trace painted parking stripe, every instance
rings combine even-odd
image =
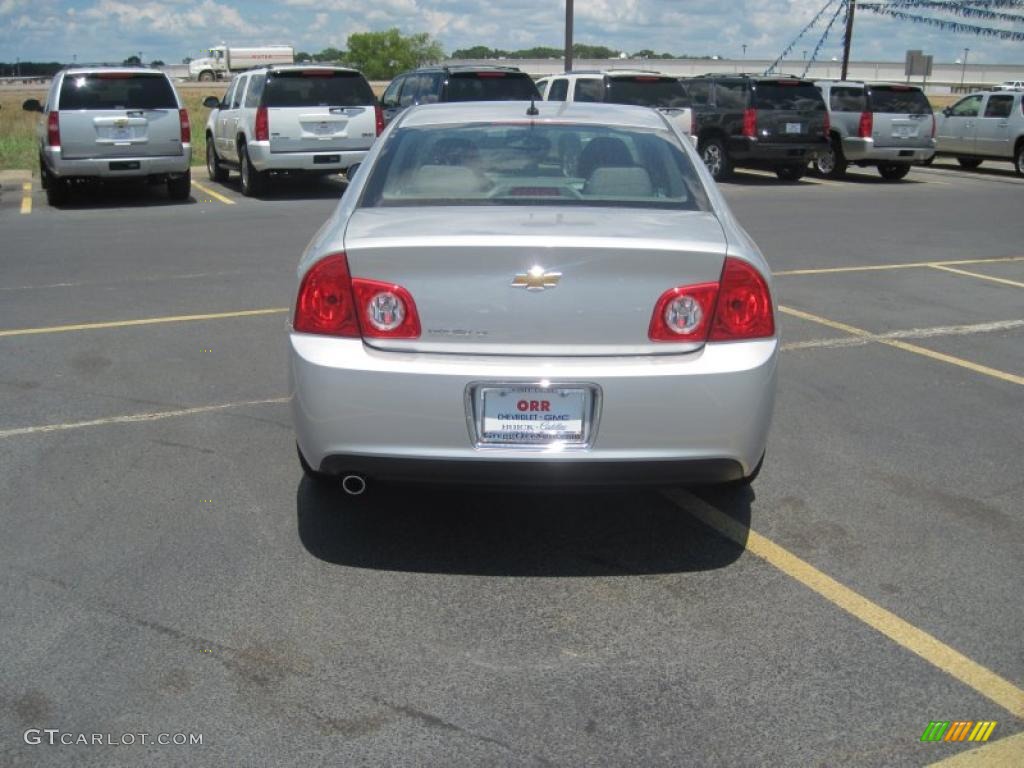
[[[227,410],[243,407],[285,403],[289,401],[290,397],[277,397],[258,400],[242,401],[163,411],[124,415],[77,422],[21,427],[0,430],[0,439],[22,436],[41,434],[117,424],[141,423]]]
[[[32,210],[32,186],[31,182],[24,182],[22,186],[23,195],[21,200],[20,213],[24,215],[30,214]]]
[[[840,267],[798,269],[777,271],[772,273],[773,277],[863,272],[936,267],[941,266],[1015,262],[1024,261],[1024,256],[1009,256],[1007,257],[998,257],[974,259],[942,260],[905,263],[872,265]]]
[[[994,276],[953,268],[939,264],[934,264],[929,266],[934,269],[956,274],[994,282],[1015,287],[1024,288],[1024,282],[1016,281]]]
[[[833,328],[861,338],[871,338],[879,343],[966,369],[984,375],[1011,383],[1024,386],[1024,376],[1014,374],[989,367],[892,338],[877,338],[868,331],[836,321],[792,308],[780,306],[779,310],[786,314]]]
[[[689,492],[679,489],[663,490],[664,496],[706,525],[815,592],[861,621],[949,675],[955,678],[1019,718],[1024,718],[1024,691],[1009,681],[834,579],[772,541],[750,529]]]
[[[858,346],[895,339],[916,339],[951,336],[971,335],[980,333],[999,332],[1024,328],[1024,319],[976,324],[909,329],[889,332],[882,334],[870,334],[863,336],[852,336],[837,338],[824,338],[785,343],[780,348],[784,351],[823,348],[837,348]]]
[[[193,179],[190,184],[204,193],[214,198],[227,205],[236,205],[235,201],[221,194],[198,182]]]
[[[985,745],[976,749],[964,751],[940,761],[930,764],[930,768],[1019,768],[1024,754],[1024,733],[1019,733]]]
[[[80,331],[174,323],[281,314],[288,312],[288,308],[269,308],[218,313],[158,317],[130,320],[18,329],[0,330],[0,337],[7,337]]]

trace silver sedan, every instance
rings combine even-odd
[[[733,216],[686,138],[656,110],[618,105],[509,102],[429,105],[408,110],[389,126],[354,176],[336,211],[311,241],[300,261],[289,338],[292,411],[302,467],[312,479],[337,478],[348,493],[362,493],[368,481],[452,481],[524,486],[595,484],[744,483],[754,479],[764,455],[774,399],[778,342],[769,266]]]

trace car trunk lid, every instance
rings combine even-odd
[[[271,152],[324,152],[367,149],[376,138],[375,100],[368,83],[359,72],[326,68],[310,68],[299,70],[270,71],[262,97],[262,106],[267,109],[270,135]]]
[[[756,112],[756,135],[759,140],[774,143],[804,142],[820,139],[825,135],[826,108],[820,93],[811,82],[792,79],[757,81],[753,90],[752,105]]]
[[[868,106],[873,115],[873,129],[872,134],[875,146],[890,148],[895,147],[912,149],[930,146],[933,112],[927,98],[920,89],[907,86],[891,85],[893,86],[871,86],[868,90]]]

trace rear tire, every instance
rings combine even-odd
[[[214,140],[211,135],[207,135],[206,146],[206,162],[209,178],[214,181],[223,183],[229,178],[229,171],[221,164],[214,145]]]
[[[840,179],[844,177],[848,167],[848,163],[842,151],[840,141],[832,139],[828,148],[818,155],[813,164],[814,169],[822,176],[834,179]]]
[[[210,71],[202,71],[197,79],[201,82],[212,82],[214,79],[214,74]]]
[[[891,181],[899,180],[905,177],[909,173],[911,165],[904,163],[885,163],[878,166],[878,172],[883,179]]]
[[[982,160],[974,158],[958,158],[958,162],[961,167],[968,170],[972,170],[978,168],[982,164]]]
[[[45,186],[46,195],[48,204],[53,207],[57,207],[65,204],[68,200],[70,196],[70,187],[67,181],[59,178],[50,176]]]
[[[776,167],[775,172],[778,178],[783,181],[794,182],[799,181],[806,173],[806,166],[802,165],[784,165]]]
[[[1014,159],[1014,164],[1016,172],[1019,176],[1024,176],[1024,142],[1020,142],[1017,146]]]
[[[715,182],[729,178],[732,172],[733,165],[723,142],[717,138],[708,138],[700,146],[700,155]]]
[[[171,199],[181,201],[189,199],[191,188],[191,175],[190,170],[180,177],[167,180],[168,195]]]
[[[260,194],[265,189],[264,175],[253,167],[247,150],[247,146],[243,143],[239,147],[241,175],[241,190],[243,195],[250,197]]]

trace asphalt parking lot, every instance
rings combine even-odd
[[[0,765],[824,765],[1024,765],[1024,441],[1024,182],[1005,164],[964,172],[943,161],[891,184],[865,169],[845,183],[814,179],[782,185],[772,175],[741,171],[722,190],[774,268],[784,342],[774,426],[764,470],[747,496],[695,489],[574,494],[377,488],[357,499],[312,488],[298,467],[287,408],[285,322],[298,255],[343,191],[341,182],[291,183],[259,200],[196,173],[191,201],[172,204],[161,188],[130,188],[79,198],[62,210],[49,209],[36,181],[7,174],[0,192],[0,627]],[[202,745],[26,744],[28,728],[75,734],[202,734]],[[996,721],[988,744],[920,741],[930,721]]]

